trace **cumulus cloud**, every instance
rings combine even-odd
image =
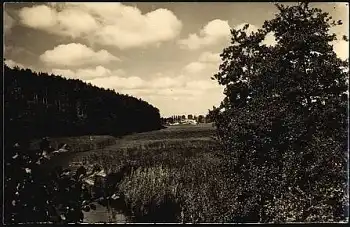
[[[209,78],[211,74],[218,70],[219,64],[221,61],[220,54],[218,53],[207,52],[203,52],[196,61],[190,63],[186,65],[183,69],[184,73],[195,74],[201,73],[205,72],[205,73],[208,77]]]
[[[184,68],[185,71],[192,74],[198,73],[204,70],[204,68],[205,70],[207,66],[208,65],[202,62],[199,62],[195,61],[197,62],[192,62],[186,65]]]
[[[121,49],[144,46],[152,44],[158,44],[173,39],[179,34],[182,27],[181,21],[169,10],[161,8],[144,14],[136,7],[126,6],[120,3],[56,3],[29,7],[25,7],[20,10],[19,15],[22,24],[32,28],[43,30],[55,34],[65,36],[69,36],[73,38],[82,37],[93,43],[97,43],[103,45],[115,46]]]
[[[206,114],[206,112],[210,107],[214,105],[218,105],[223,98],[223,88],[209,80],[201,80],[195,81],[191,80],[184,83],[184,85],[180,87],[165,88],[155,89],[140,89],[124,90],[124,92],[141,98],[153,104],[159,108],[162,115],[169,116],[176,114],[193,114],[197,115],[202,114]],[[171,105],[168,105],[170,101]]]
[[[276,41],[274,33],[271,32],[269,33],[265,36],[265,38],[262,43],[263,44],[267,45],[268,46],[275,46],[277,43],[277,41]]]
[[[273,46],[277,44],[277,42],[276,40],[273,32],[271,32],[267,34],[261,44],[264,44],[268,46]],[[247,34],[250,35],[254,32],[256,32],[258,31],[258,27],[255,26],[255,25],[247,23],[243,23],[236,26],[235,27],[236,30],[241,29],[247,24],[249,24],[249,25],[246,31]]]
[[[4,63],[6,65],[10,68],[12,69],[17,66],[18,67],[22,69],[26,68],[23,64],[16,62],[10,59],[6,59]]]
[[[135,96],[154,104],[162,110],[162,114],[176,114],[176,111],[182,111],[188,107],[189,105],[199,111],[204,111],[208,108],[208,103],[217,105],[222,99],[222,94],[223,88],[214,81],[207,79],[196,79],[185,74],[180,74],[170,73],[167,75],[161,74],[157,74],[151,79],[147,80],[137,76],[131,76],[121,69],[117,70],[112,70],[105,68],[102,65],[95,68],[91,68],[75,70],[59,69],[54,69],[51,73],[74,79],[80,79],[87,83],[100,87],[112,89],[118,92]],[[169,101],[178,102],[172,107],[169,106]]]
[[[199,49],[203,47],[217,44],[222,42],[229,41],[231,35],[230,31],[231,27],[229,25],[227,21],[217,19],[211,21],[200,30],[199,34],[191,33],[188,38],[179,40],[178,43],[182,49],[187,49],[194,50]],[[276,43],[275,38],[273,33],[269,33],[265,38],[262,44],[271,45],[275,45]],[[253,32],[257,32],[258,28],[250,23],[246,32],[250,35]],[[242,29],[246,23],[242,23],[233,27],[236,29]]]
[[[48,6],[44,5],[40,5],[29,8],[31,7],[26,7],[22,8],[19,12],[19,16],[23,24],[33,28],[43,29],[47,29],[52,27],[57,23],[56,18],[56,12],[51,10]]]
[[[157,78],[152,80],[150,84],[151,84],[152,88],[156,89],[167,88],[174,88],[183,87],[184,85],[184,78],[183,76],[179,76],[174,78],[168,77],[159,77]]]
[[[174,93],[178,95],[185,94],[189,94],[193,93],[193,84],[191,81],[187,81],[185,77],[182,75],[175,77],[168,77],[154,78],[150,80],[145,80],[137,76],[128,76],[130,77],[122,76],[118,76],[112,73],[114,76],[104,77],[100,77],[85,81],[100,87],[116,89],[117,90],[128,93],[138,95],[170,95]],[[183,91],[186,90],[187,92]]]
[[[197,97],[203,95],[216,89],[221,89],[221,87],[214,82],[209,80],[187,81],[179,81],[175,78],[173,79],[167,78],[172,81],[173,85],[171,86],[160,86],[156,87],[150,83],[146,83],[136,88],[129,88],[125,87],[120,91],[130,94],[141,97],[148,97],[150,96],[163,98],[176,97]],[[110,87],[116,88],[110,85],[108,86]]]
[[[334,51],[340,59],[345,60],[349,58],[349,42],[347,42],[343,40],[340,40],[333,42],[333,49]]]
[[[223,41],[228,41],[230,36],[230,27],[228,23],[228,21],[224,21],[219,19],[216,19],[209,22],[199,31],[199,34],[193,33],[192,33],[187,37],[189,38],[179,40],[178,43],[179,44],[181,48],[193,50],[198,49],[204,46],[208,46],[217,44]]]
[[[138,77],[133,76],[127,77],[125,71],[121,69],[115,70],[111,70],[106,68],[102,66],[98,66],[94,68],[86,68],[74,70],[68,69],[54,69],[50,72],[55,75],[59,75],[67,78],[74,79],[79,79],[85,82],[90,83],[96,86],[105,88],[122,89],[134,89],[144,87],[147,83],[146,81]]]
[[[255,25],[247,23],[243,23],[239,24],[234,27],[236,30],[243,29],[243,27],[247,24],[249,25],[247,29],[246,28],[246,33],[249,35],[253,34],[251,33],[253,32],[257,32],[258,30],[258,29]]]
[[[109,88],[120,90],[129,89],[135,89],[144,87],[147,82],[140,78],[135,76],[128,77],[110,76],[112,77],[101,78],[97,78],[90,80],[87,81],[87,82],[100,87]]]
[[[12,27],[14,26],[15,22],[15,21],[5,10],[4,12],[4,23],[3,21],[4,31],[5,33],[9,33],[10,32]]]
[[[118,91],[138,96],[174,96],[172,95],[181,96],[186,95],[193,96],[200,95],[209,90],[218,88],[219,86],[217,83],[208,79],[196,80],[188,76],[182,75],[173,77],[167,76],[157,77],[147,80],[141,78],[137,76],[128,76],[126,72],[121,69],[117,70],[111,70],[102,66],[98,66],[95,68],[90,68],[74,70],[66,69],[53,69],[50,73],[72,79],[80,79],[87,83],[90,83],[96,86],[105,88],[114,89]]]
[[[105,64],[114,61],[120,61],[120,59],[114,56],[105,50],[101,50],[96,52],[90,48],[82,44],[78,43],[71,43],[69,44],[56,46],[54,49],[45,51],[39,58],[43,62],[47,64],[53,65],[74,66],[86,65],[97,64]]]
[[[199,56],[199,60],[200,62],[209,63],[217,63],[221,61],[220,53],[204,52]]]
[[[67,78],[74,79],[79,79],[85,81],[100,78],[114,77],[125,76],[125,71],[121,69],[115,70],[111,70],[106,68],[102,66],[97,66],[94,68],[89,68],[73,70],[67,69],[53,69],[52,72],[55,75],[59,75]]]
[[[52,69],[51,73],[57,76],[62,76],[66,78],[73,79],[83,79],[76,76],[76,72],[72,70],[68,69]]]

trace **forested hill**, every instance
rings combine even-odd
[[[44,136],[65,136],[91,134],[99,134],[122,135],[134,132],[138,132],[159,129],[161,125],[159,110],[143,100],[130,96],[117,93],[112,90],[108,90],[91,85],[75,79],[68,79],[58,76],[33,72],[29,69],[10,68],[4,65],[4,105],[5,141],[9,143],[13,139],[20,139],[36,138]]]

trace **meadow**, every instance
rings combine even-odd
[[[326,194],[322,190],[327,190],[341,198],[341,189],[325,185],[302,196],[294,192],[275,199],[273,203],[267,203],[261,208],[254,208],[257,202],[248,200],[248,209],[244,208],[246,195],[240,192],[251,190],[251,185],[240,186],[237,182],[241,179],[236,175],[228,174],[225,164],[227,156],[221,152],[221,148],[216,140],[215,129],[209,124],[195,126],[170,126],[165,129],[141,133],[137,133],[118,138],[107,136],[52,138],[53,144],[60,143],[72,144],[79,151],[84,147],[89,146],[90,150],[79,152],[73,149],[51,159],[47,164],[47,169],[59,165],[74,172],[83,166],[89,175],[95,171],[100,172],[99,176],[95,176],[88,179],[89,188],[92,198],[88,203],[94,203],[96,209],[87,209],[84,213],[84,222],[93,223],[99,222],[164,223],[210,223],[257,222],[263,217],[265,222],[318,221],[316,214],[322,214],[322,220],[330,221],[340,215],[333,213],[340,209],[330,203]],[[321,206],[308,208],[309,203],[304,204],[305,198],[319,198]],[[273,179],[274,173],[260,174],[259,180]],[[267,184],[263,187],[274,193],[274,186]],[[295,167],[286,162],[285,166],[296,172]],[[247,212],[246,216],[240,216],[240,212]],[[288,174],[291,179],[296,177],[292,174]],[[306,210],[297,207],[307,206]],[[258,167],[256,171],[265,171]],[[254,168],[250,174],[259,174],[254,172]],[[252,198],[259,195],[257,191]]]
[[[85,166],[98,166],[103,169],[106,174],[103,184],[94,184],[93,190],[100,191],[101,196],[108,200],[108,209],[111,207],[119,210],[127,216],[132,218],[131,222],[189,222],[193,223],[200,222],[224,222],[230,196],[228,195],[229,191],[225,189],[227,183],[220,172],[221,159],[217,151],[217,146],[214,139],[214,129],[209,123],[197,126],[171,126],[162,130],[128,135],[121,139],[117,139],[115,144],[99,149],[73,154],[66,163],[69,167],[73,163]],[[117,195],[118,199],[110,199]],[[117,221],[112,219],[106,221]]]

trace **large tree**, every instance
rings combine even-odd
[[[336,35],[330,33],[330,28],[341,24],[341,21],[333,21],[329,14],[316,8],[312,8],[306,3],[300,3],[293,6],[276,5],[279,11],[275,18],[264,22],[263,27],[247,35],[248,24],[240,30],[232,29],[231,44],[221,54],[222,61],[219,72],[214,77],[220,85],[225,86],[225,98],[219,107],[212,110],[210,114],[215,120],[216,130],[228,163],[224,164],[224,171],[232,180],[232,197],[226,221],[258,221],[262,222],[309,221],[337,221],[345,219],[347,128],[347,77],[348,61],[339,59],[333,50],[331,42],[337,39]],[[262,43],[269,32],[275,35],[276,44],[270,46]]]

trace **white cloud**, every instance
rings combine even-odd
[[[132,95],[147,101],[161,109],[162,114],[168,115],[175,114],[188,109],[190,105],[192,114],[201,114],[206,113],[200,111],[205,111],[213,105],[219,104],[223,97],[222,93],[223,89],[217,82],[209,79],[196,79],[185,74],[180,74],[177,76],[169,76],[177,74],[169,73],[169,75],[157,74],[152,79],[146,80],[136,76],[127,76],[127,73],[122,70],[110,70],[99,65],[98,67],[78,70],[73,70],[55,69],[51,71],[55,74],[59,74],[69,78],[80,79],[87,83],[100,87],[113,89],[117,92]],[[169,101],[172,102],[173,105],[169,105]]]
[[[246,31],[247,34],[250,35],[253,33],[251,32],[257,32],[258,30],[258,29],[255,25],[247,23],[242,23],[238,25],[237,25],[234,27],[236,30],[243,29],[243,28],[246,24],[250,24],[249,25]]]
[[[101,50],[96,52],[90,48],[82,44],[78,43],[71,43],[69,44],[56,46],[54,49],[45,51],[41,56],[40,54],[40,60],[47,64],[53,65],[74,66],[97,64],[97,65],[101,64],[105,64],[114,61],[120,61],[120,59],[114,56],[105,50]]]
[[[4,22],[3,20],[4,31],[5,33],[9,33],[10,32],[12,27],[14,26],[15,22],[13,18],[5,11],[4,12]]]
[[[110,77],[102,78],[98,78],[86,81],[87,82],[95,85],[100,87],[111,88],[118,90],[129,89],[135,89],[145,87],[143,86],[147,83],[145,81],[139,77],[132,76],[130,77],[126,77],[112,76]]]
[[[18,67],[22,69],[26,68],[24,65],[14,61],[10,59],[6,59],[4,63],[10,68],[12,69],[17,66]]]
[[[206,91],[207,90],[219,88],[221,87],[217,82],[209,79],[207,80],[197,80],[188,82],[186,85],[189,89],[198,89]]]
[[[127,73],[121,69],[117,70],[110,70],[102,66],[98,66],[95,68],[91,68],[74,70],[64,69],[54,69],[50,72],[56,75],[60,75],[67,78],[74,79],[79,79],[99,87],[114,89],[118,91],[136,95],[159,95],[179,95],[177,96],[186,95],[201,95],[203,92],[221,87],[216,82],[208,79],[197,80],[187,76],[181,75],[174,77],[168,77],[166,76],[153,78],[149,80],[145,80],[137,76],[127,76]]]
[[[98,86],[108,88],[112,88],[118,90],[130,93],[153,94],[159,94],[159,92],[169,89],[180,89],[185,86],[185,82],[183,77],[181,76],[173,78],[167,77],[158,78],[154,78],[150,80],[145,80],[141,78],[136,76],[132,76],[126,77],[125,74],[121,75],[117,75],[114,73],[110,73],[111,76],[107,77],[100,77],[85,81]]]
[[[180,40],[178,42],[181,48],[194,50],[206,46],[214,45],[224,41],[228,41],[230,36],[230,27],[228,23],[228,21],[218,20],[220,19],[216,19],[211,21],[207,24],[200,30],[199,34],[193,33],[188,36],[188,38]]]
[[[167,78],[173,82],[173,86],[162,86],[157,87],[147,82],[142,86],[131,88],[123,87],[122,91],[136,96],[143,97],[147,97],[151,96],[156,97],[174,97],[172,96],[181,97],[197,97],[205,94],[206,93],[216,89],[222,88],[214,82],[209,80],[187,81],[180,81],[176,79],[173,79]],[[110,87],[117,88],[111,85],[110,85]]]
[[[19,12],[19,16],[22,24],[32,28],[44,30],[50,33],[66,36],[70,36],[73,38],[88,34],[98,27],[97,23],[93,17],[87,13],[81,10],[73,8],[68,8],[61,11],[57,11],[48,5],[38,5],[40,6],[26,7],[22,8]]]
[[[347,42],[343,40],[337,40],[339,41],[335,41],[332,43],[334,52],[335,52],[340,59],[345,60],[349,58],[349,42]]]
[[[78,77],[77,77],[75,72],[69,69],[51,69],[53,70],[49,73],[51,73],[57,76],[60,76],[71,79],[83,79]]]
[[[219,65],[221,61],[220,54],[218,53],[207,52],[203,52],[199,57],[197,61],[192,62],[188,64],[183,68],[183,72],[186,73],[194,75],[194,74],[203,73],[208,77],[206,78],[210,78],[210,76],[218,70]]]
[[[199,62],[195,61],[197,62],[192,62],[185,66],[184,69],[187,72],[193,74],[198,73],[204,70],[204,68],[205,70],[207,66],[208,65],[202,62]]]
[[[120,3],[56,3],[51,4],[22,8],[19,14],[22,24],[32,28],[43,30],[54,34],[73,37],[73,38],[82,37],[93,43],[115,46],[121,49],[144,46],[155,44],[173,39],[179,34],[182,27],[181,21],[169,10],[161,8],[144,14],[136,7],[126,6]]]
[[[73,70],[67,69],[53,69],[52,72],[53,74],[62,76],[67,78],[74,79],[79,79],[85,81],[100,78],[114,77],[125,76],[125,74],[124,70],[120,69],[116,70],[110,70],[102,66],[97,66],[94,68],[89,68]]]
[[[151,84],[152,88],[156,89],[163,88],[175,88],[184,86],[184,78],[181,76],[174,78],[167,77],[163,77],[157,78],[153,80],[152,80],[150,84]]]
[[[47,6],[45,5],[40,5],[38,6],[30,7],[26,7],[22,8],[19,12],[19,16],[22,24],[27,26],[30,27],[40,29],[48,29],[52,28],[58,23],[57,18],[57,13]]]
[[[215,105],[217,106],[224,97],[223,94],[223,88],[212,88],[208,89],[204,84],[209,82],[199,81],[197,85],[196,82],[189,82],[186,87],[180,88],[172,88],[157,90],[150,92],[153,90],[131,90],[126,93],[128,93],[141,98],[151,103],[159,108],[161,115],[166,116],[171,116],[175,114],[193,114],[197,115],[202,114],[206,114],[208,109]]]
[[[269,33],[265,36],[265,38],[262,43],[263,44],[267,45],[268,46],[275,46],[277,43],[277,41],[276,41],[274,33],[271,32]]]
[[[105,26],[96,33],[95,40],[102,44],[115,45],[122,49],[127,48],[151,44],[155,44],[175,38],[179,34],[181,27],[181,23],[171,11],[164,9],[158,9],[143,16],[139,13],[130,13],[129,17],[122,17],[120,22],[110,25]]]
[[[105,88],[126,89],[134,89],[144,87],[147,82],[142,79],[138,77],[133,76],[129,77],[125,77],[126,73],[123,69],[115,70],[111,70],[106,68],[102,66],[98,66],[94,68],[88,68],[75,70],[59,69],[52,69],[52,73],[56,75],[60,75],[67,78],[74,79],[79,79],[85,82],[93,84],[93,85]]]
[[[211,63],[217,63],[221,61],[220,53],[204,52],[199,56],[199,60],[200,62]]]
[[[264,44],[268,46],[273,46],[277,44],[275,37],[273,32],[269,32],[265,37],[261,44]],[[258,31],[258,27],[254,26],[256,25],[250,24],[248,22],[249,25],[246,31],[247,34],[250,35],[254,32],[256,32]],[[240,29],[244,29],[242,28],[248,23],[243,23],[236,26],[235,27],[236,30]]]
[[[91,31],[92,32],[98,28],[98,24],[96,20],[89,14],[85,12],[78,9],[66,9],[59,13],[57,13],[57,20],[60,25],[61,26],[67,30],[62,30],[62,35],[70,36],[74,38],[77,37],[84,35],[88,35]]]
[[[188,38],[180,40],[178,42],[181,48],[195,50],[205,46],[214,45],[225,41],[228,42],[231,36],[230,30],[231,28],[227,21],[217,19],[212,21],[211,21],[205,26],[200,30],[199,35],[193,33],[188,36]],[[262,43],[268,45],[275,45],[276,43],[273,33],[268,33],[265,39]],[[259,29],[255,26],[250,24],[246,31],[247,34],[250,35]],[[234,27],[236,30],[243,29],[246,23],[242,23]]]

